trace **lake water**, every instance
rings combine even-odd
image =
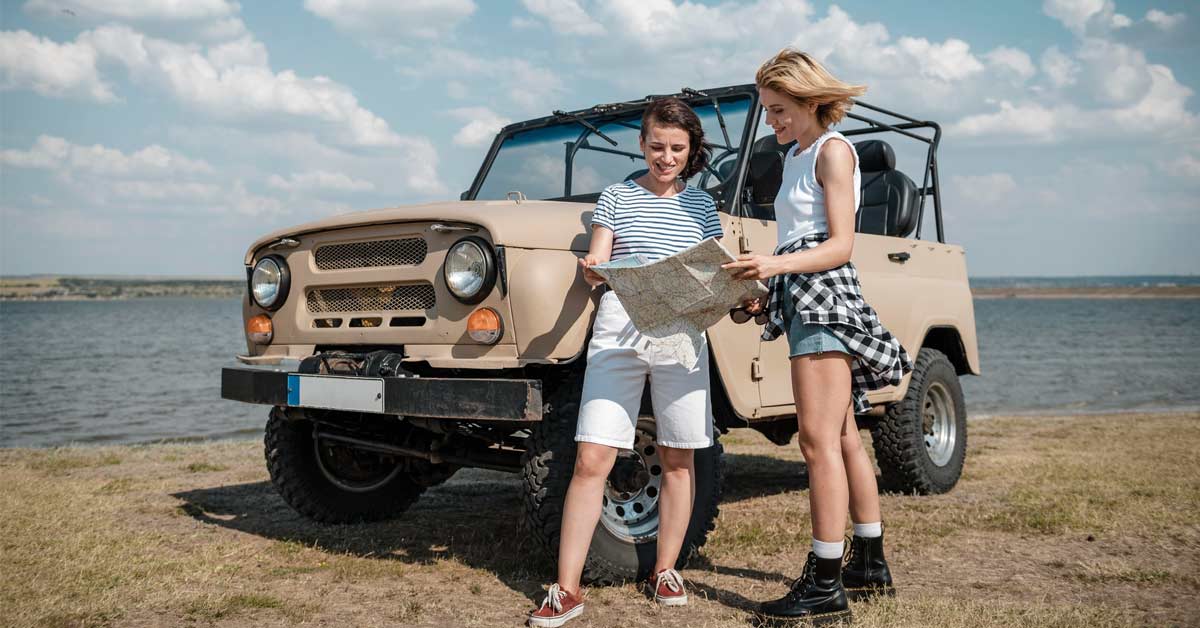
[[[239,301],[180,298],[90,302],[0,302],[0,446],[51,446],[72,443],[126,443],[173,439],[257,437],[265,423],[267,408],[219,399],[219,368],[234,364],[233,355],[244,350]],[[963,384],[971,416],[1018,413],[1193,409],[1200,405],[1200,299],[984,299],[975,301],[983,377],[965,377]]]

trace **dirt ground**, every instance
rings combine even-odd
[[[19,626],[518,626],[543,595],[554,568],[522,530],[519,485],[516,476],[468,469],[428,493],[399,521],[357,526],[321,526],[301,518],[285,505],[266,478],[260,442],[223,442],[45,450],[0,450],[1,624]],[[882,498],[889,556],[900,592],[895,600],[854,605],[855,626],[1200,626],[1200,413],[1059,417],[1002,417],[971,422],[968,462],[961,483],[948,495],[925,497],[889,495]],[[754,602],[780,595],[799,570],[810,538],[804,469],[797,447],[776,447],[754,432],[741,429],[724,436],[729,470],[718,525],[698,560],[683,572],[693,597],[686,608],[658,609],[633,585],[590,589],[586,614],[570,626],[751,626]]]

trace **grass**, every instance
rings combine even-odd
[[[0,451],[0,548],[7,577],[0,579],[0,604],[8,626],[220,625],[515,626],[538,603],[555,568],[531,540],[522,525],[518,477],[469,469],[430,491],[399,521],[353,526],[321,526],[305,520],[284,505],[267,480],[258,442]],[[951,494],[923,497],[887,495],[882,498],[890,560],[897,575],[900,597],[854,608],[856,626],[1085,626],[1200,625],[1200,473],[1193,453],[1200,449],[1200,414],[1107,416],[998,418],[970,423],[971,451],[963,478]],[[740,429],[724,437],[730,472],[720,518],[699,560],[683,572],[693,596],[688,609],[659,610],[633,585],[589,589],[590,610],[574,626],[748,626],[752,602],[780,595],[798,570],[810,537],[805,479],[797,447],[776,447],[752,431]]]

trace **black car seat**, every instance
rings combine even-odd
[[[747,180],[747,197],[753,217],[766,220],[775,220],[774,200],[782,183],[782,179],[785,156],[795,143],[780,145],[772,134],[756,140],[751,150]]]
[[[861,202],[856,217],[856,232],[901,237],[907,237],[917,227],[919,195],[917,186],[906,175],[895,169],[896,159],[893,149],[883,140],[867,140],[854,145],[858,156],[861,175]]]

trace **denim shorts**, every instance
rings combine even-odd
[[[790,299],[785,299],[784,313],[786,328],[786,333],[789,346],[789,356],[793,357],[835,351],[850,354],[849,348],[826,326],[812,323],[805,323],[791,311]]]

